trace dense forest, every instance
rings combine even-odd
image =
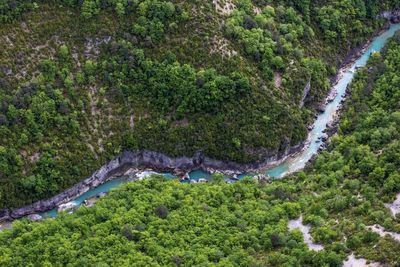
[[[184,184],[157,176],[143,181],[128,183],[97,202],[93,208],[81,207],[73,214],[63,213],[56,218],[37,223],[26,220],[15,222],[12,230],[0,231],[0,265],[5,266],[219,266],[341,266],[346,256],[352,253],[385,266],[397,266],[400,261],[400,243],[389,236],[381,237],[368,227],[377,224],[392,232],[400,232],[400,216],[394,217],[383,204],[393,201],[394,197],[400,190],[400,75],[400,33],[396,34],[383,50],[372,55],[366,67],[358,71],[349,89],[350,95],[343,110],[338,132],[332,139],[328,149],[319,155],[307,169],[280,180],[267,180],[257,181],[248,177],[234,184],[225,184],[221,176],[215,175],[213,180],[206,184]],[[308,249],[299,230],[288,231],[288,221],[300,217],[311,226],[312,239],[323,246],[323,250],[317,251]]]
[[[329,79],[351,50],[364,42],[385,24],[380,12],[400,6],[398,1],[343,0],[313,1],[306,0],[292,1],[237,0],[233,1],[93,0],[76,1],[72,0],[35,1],[23,0],[0,0],[0,179],[0,208],[16,207],[52,196],[88,176],[105,162],[124,150],[147,149],[162,152],[172,156],[191,156],[201,149],[209,157],[242,163],[259,160],[266,156],[276,155],[303,141],[307,135],[307,127],[313,119],[315,108],[329,89]],[[304,89],[309,81],[312,88],[302,104]]]

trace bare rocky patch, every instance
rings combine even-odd
[[[135,125],[134,120],[134,114],[132,114],[130,115],[129,124],[131,129],[135,128],[134,127],[134,123]]]
[[[399,242],[400,242],[400,235],[399,233],[389,232],[385,230],[385,228],[377,224],[371,226],[369,226],[366,228],[378,234],[382,237],[389,236],[395,240]]]
[[[41,153],[39,152],[35,152],[33,155],[29,156],[30,163],[31,161],[32,163],[37,161],[38,160],[39,160]]]
[[[253,7],[253,12],[257,15],[262,13],[262,12],[261,8],[260,8],[256,6]]]
[[[391,212],[394,217],[398,214],[400,213],[400,193],[396,195],[396,198],[394,202],[393,203],[389,203],[385,204],[385,207],[389,209],[390,209]]]
[[[347,259],[347,260],[343,262],[343,267],[375,267],[382,266],[378,263],[374,262],[369,262],[365,259],[361,258],[356,258],[353,252]]]
[[[319,251],[323,250],[323,246],[319,244],[314,243],[310,234],[310,226],[306,225],[303,224],[302,216],[301,215],[298,219],[289,221],[288,226],[289,230],[292,231],[296,229],[299,229],[303,234],[304,238],[304,242],[306,243],[310,250]]]
[[[228,57],[236,56],[238,55],[237,50],[236,52],[233,48],[232,49],[228,40],[222,37],[214,36],[211,40],[211,46],[212,44],[211,53],[212,53],[221,55],[230,58]]]
[[[87,92],[87,107],[82,110],[82,112],[86,113],[88,118],[86,126],[89,131],[83,135],[83,137],[88,145],[89,149],[93,152],[97,159],[101,153],[105,151],[105,145],[109,142],[110,138],[114,135],[113,128],[115,124],[119,124],[122,122],[117,119],[116,112],[109,103],[106,97],[101,93],[101,89],[99,89],[99,85],[91,82],[91,86],[85,87]],[[126,122],[126,126],[131,125],[131,120],[135,120],[132,113],[132,119],[126,114],[126,118],[129,118],[129,122]]]
[[[274,75],[274,83],[276,88],[280,88],[282,83],[282,74],[278,72],[275,72]]]
[[[232,0],[213,0],[213,3],[217,12],[224,15],[230,15],[236,7]]]
[[[109,43],[111,41],[112,37],[110,36],[103,36],[105,37],[90,38],[86,38],[86,41],[84,47],[84,55],[86,59],[95,59],[99,56],[100,52],[100,45]]]

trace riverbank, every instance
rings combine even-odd
[[[98,186],[116,177],[127,174],[131,169],[136,170],[151,169],[160,172],[171,172],[179,176],[185,176],[188,172],[199,169],[206,171],[210,173],[219,172],[230,176],[234,176],[244,173],[252,173],[267,169],[282,163],[289,159],[294,157],[304,150],[310,143],[310,133],[308,139],[293,147],[288,143],[283,151],[272,151],[270,156],[266,157],[263,161],[249,164],[239,164],[231,162],[227,162],[211,159],[207,157],[201,152],[196,153],[193,157],[187,157],[171,158],[161,153],[144,150],[145,151],[125,151],[114,159],[104,165],[90,177],[50,199],[46,200],[42,200],[27,206],[16,209],[6,209],[0,212],[0,221],[12,220],[26,216],[30,214],[39,213],[52,209],[81,195],[89,190]],[[358,54],[353,53],[352,60],[352,64],[357,59],[357,55],[362,54],[363,49],[371,43],[374,38],[370,38],[370,41],[359,50]],[[345,67],[341,68],[337,75],[336,82],[348,67],[348,63]],[[327,100],[332,96],[329,93]],[[336,89],[332,87],[331,92]],[[337,108],[333,111],[337,112]]]
[[[21,208],[13,209],[5,209],[0,212],[0,222],[17,219],[26,216],[30,214],[39,213],[52,209],[81,195],[89,190],[98,186],[116,177],[128,174],[134,170],[135,171],[150,169],[160,172],[171,172],[179,176],[183,176],[192,170],[201,169],[211,173],[217,171],[232,176],[246,172],[252,166],[246,166],[230,162],[226,162],[209,159],[201,152],[196,153],[192,158],[186,157],[172,158],[158,152],[144,150],[142,151],[125,151],[114,159],[104,165],[88,178],[63,192],[47,200],[42,200]]]
[[[320,103],[316,108],[319,112],[324,112],[326,107],[336,96],[336,94],[334,90],[334,86],[338,84],[339,80],[342,78],[345,73],[354,70],[350,70],[355,61],[363,55],[375,39],[386,31],[389,30],[391,25],[400,23],[400,11],[391,11],[386,13],[385,11],[386,15],[382,15],[387,21],[382,28],[378,30],[367,40],[365,44],[351,50],[351,51],[342,64],[340,68],[335,76],[331,78],[331,82],[332,86],[327,98],[326,98],[325,102]],[[317,152],[321,152],[327,149],[329,145],[331,139],[330,138],[337,133],[341,117],[340,115],[349,94],[348,88],[347,87],[344,95],[343,95],[333,120],[326,125],[324,141]],[[306,164],[305,168],[310,167],[318,155],[315,154]],[[356,67],[354,71],[358,70],[356,65]]]

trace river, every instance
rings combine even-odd
[[[362,55],[349,67],[340,73],[341,76],[336,85],[333,86],[331,93],[334,92],[336,96],[333,101],[327,104],[325,111],[318,116],[314,123],[313,128],[310,132],[307,141],[308,145],[305,150],[304,150],[295,157],[291,158],[279,165],[265,172],[270,176],[275,177],[282,177],[286,174],[300,170],[304,168],[306,163],[310,160],[313,155],[317,153],[322,143],[319,139],[324,133],[327,124],[332,122],[334,117],[339,109],[340,103],[343,99],[346,92],[346,89],[352,80],[355,72],[357,68],[365,66],[371,54],[376,51],[380,51],[384,46],[389,38],[393,36],[396,31],[400,30],[400,24],[392,24],[389,29],[374,39]]]
[[[340,71],[338,80],[331,90],[330,95],[335,96],[326,106],[325,111],[318,115],[314,123],[313,128],[309,133],[307,140],[307,144],[301,152],[292,157],[290,157],[285,161],[277,166],[265,171],[265,174],[271,177],[280,178],[290,173],[303,169],[305,165],[318,151],[322,144],[321,139],[328,124],[332,122],[336,114],[345,95],[347,87],[351,81],[357,68],[365,66],[368,59],[373,51],[380,51],[384,46],[388,39],[393,36],[396,31],[400,29],[400,24],[392,24],[390,28],[375,38],[361,56],[348,67]],[[70,204],[75,205],[80,205],[86,200],[92,198],[102,192],[107,192],[125,182],[129,180],[126,176],[116,178],[88,191],[71,201]],[[197,181],[202,178],[209,179],[211,174],[200,170],[196,170],[189,173],[190,180]],[[57,215],[57,208],[40,214],[45,217],[53,217]],[[152,173],[150,172],[141,172],[142,179]],[[161,173],[168,178],[175,178],[169,173]],[[252,176],[255,174],[243,174],[237,177],[239,179],[245,176]],[[228,181],[234,181],[229,177],[224,177]]]

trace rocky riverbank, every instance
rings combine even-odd
[[[388,21],[380,30],[375,32],[367,41],[364,45],[358,47],[353,49],[346,58],[342,64],[337,74],[331,78],[332,88],[324,102],[319,103],[316,107],[316,110],[321,113],[325,111],[326,106],[336,98],[336,93],[333,86],[337,84],[342,77],[345,72],[349,70],[354,61],[362,55],[375,38],[390,28],[391,23],[400,23],[400,9],[395,11],[390,11],[384,12],[380,15]],[[342,97],[342,99],[337,109],[335,117],[332,121],[327,123],[326,128],[324,132],[326,134],[322,141],[323,141],[319,150],[319,152],[323,151],[328,147],[331,137],[337,133],[338,128],[340,120],[340,116],[341,112],[344,107],[344,103],[349,95],[349,91],[347,86],[345,94]],[[306,167],[310,166],[315,159],[317,155],[315,155],[307,162]]]
[[[301,152],[306,143],[305,141],[295,146],[290,147],[289,142],[283,152],[276,151],[272,153],[261,162],[249,164],[240,164],[215,160],[208,158],[200,151],[192,157],[187,157],[171,158],[161,153],[150,151],[125,151],[114,159],[104,165],[85,180],[57,195],[49,199],[39,201],[27,206],[15,209],[5,209],[0,212],[0,221],[7,221],[50,210],[70,201],[75,198],[107,181],[119,176],[126,174],[131,169],[152,169],[160,172],[167,171],[171,172],[177,175],[183,176],[192,170],[199,169],[212,173],[217,172],[232,176],[246,172],[256,172],[261,169],[265,169],[279,164],[284,161],[289,157]]]
[[[126,174],[129,169],[150,169],[161,172],[167,171],[182,176],[193,170],[200,169],[211,173],[218,172],[231,176],[247,172],[257,172],[277,165],[294,156],[305,148],[307,144],[307,139],[297,145],[291,147],[289,140],[285,143],[284,148],[279,151],[272,151],[262,161],[249,164],[240,164],[216,160],[211,159],[205,156],[203,152],[199,151],[192,157],[187,157],[171,158],[161,153],[144,150],[142,151],[125,151],[114,159],[104,165],[85,180],[57,195],[47,200],[42,200],[24,207],[15,209],[5,209],[0,212],[0,222],[20,218],[31,214],[40,213],[52,209],[73,199],[113,178]],[[372,39],[356,53],[352,53],[351,60],[347,61],[341,71],[345,70],[349,63],[353,62],[364,50],[367,45],[369,45]],[[338,123],[338,116],[332,125],[331,130]],[[337,82],[342,72],[335,76],[334,82]]]
[[[347,56],[343,61],[338,71],[335,75],[331,77],[330,81],[332,88],[336,85],[343,75],[351,66],[366,50],[376,37],[380,35],[386,31],[390,28],[391,23],[400,23],[400,11],[389,11],[381,14],[381,16],[387,20],[387,21],[383,27],[372,34],[372,36],[366,40],[366,42],[362,45],[354,48],[350,50]],[[315,109],[319,112],[324,112],[327,104],[335,97],[333,89],[328,94],[327,98],[322,102],[316,104]]]
[[[381,16],[392,23],[400,23],[400,10],[393,10],[391,11],[386,11],[381,14]]]
[[[172,158],[158,152],[149,151],[145,150],[141,151],[125,151],[114,159],[104,165],[92,175],[88,178],[63,192],[47,200],[42,200],[21,208],[13,209],[5,209],[0,212],[0,221],[8,221],[16,219],[32,214],[40,213],[57,207],[62,204],[70,201],[75,198],[107,181],[119,176],[125,175],[132,170],[136,170],[151,169],[160,172],[171,172],[179,176],[183,176],[192,170],[201,169],[211,173],[218,172],[233,176],[239,174],[249,171],[253,171],[263,167],[283,161],[290,155],[300,149],[304,145],[299,145],[294,147],[290,147],[284,152],[268,158],[263,162],[251,164],[240,164],[215,160],[208,158],[201,152],[196,153],[193,157],[186,157]]]

